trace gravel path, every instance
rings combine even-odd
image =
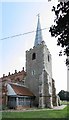
[[[45,109],[47,108],[43,109],[38,109],[34,108],[30,109],[26,109],[16,110],[12,109],[0,111],[1,112],[24,112],[31,111],[35,111],[48,110],[59,110],[63,109],[68,105],[62,105],[60,106],[55,107],[52,109],[47,109],[49,108]]]
[[[59,110],[63,109],[68,105],[62,105],[60,106],[55,107],[52,109],[56,110]]]

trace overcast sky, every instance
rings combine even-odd
[[[37,26],[37,14],[40,13],[40,18],[41,28],[48,28],[42,31],[43,40],[44,40],[46,44],[49,49],[49,50],[52,55],[52,75],[55,81],[56,89],[57,89],[57,93],[61,90],[67,90],[67,69],[65,63],[66,56],[60,57],[59,56],[59,51],[62,49],[59,47],[57,47],[57,40],[56,38],[52,38],[49,32],[49,27],[55,22],[53,22],[55,17],[54,13],[51,10],[53,5],[57,6],[56,5],[57,1],[53,0],[50,2],[47,1],[49,0],[46,0],[46,2],[10,2],[4,2],[0,3],[0,18],[2,17],[2,20],[0,19],[0,27],[2,24],[2,29],[0,29],[0,39],[5,37],[12,36],[18,34],[27,33],[25,32],[35,31]],[[0,75],[1,77],[3,73],[4,74],[8,75],[8,72],[14,73],[15,69],[17,69],[17,71],[21,71],[23,66],[25,67],[25,51],[31,49],[29,48],[33,48],[34,44],[35,36],[35,32],[32,33],[23,35],[23,36],[12,38],[7,39],[3,40],[0,40],[0,46],[1,50],[0,54],[1,58],[0,60],[1,66]],[[1,8],[2,6],[2,10]]]

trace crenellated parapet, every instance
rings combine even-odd
[[[26,71],[24,71],[24,66],[22,70],[17,72],[17,70],[15,70],[15,72],[11,74],[9,71],[8,75],[3,74],[3,77],[1,77],[2,81],[2,83],[9,82],[15,82],[13,83],[17,82],[18,82],[18,83],[23,81],[26,76]]]

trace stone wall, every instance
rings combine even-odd
[[[52,100],[53,106],[58,106],[58,98],[56,94],[55,82],[52,78]]]
[[[26,79],[26,84],[30,90],[34,93],[36,97],[35,102],[36,100],[36,104],[39,104],[39,75],[41,74],[44,67],[43,58],[43,47],[45,47],[41,44],[42,45],[38,45],[38,47],[33,47],[35,48],[28,50],[30,51],[26,51],[26,70],[27,74]],[[37,54],[36,55],[36,58],[32,60],[33,53]]]
[[[42,75],[43,77],[42,78],[40,76],[41,80],[40,81],[42,80],[42,91],[41,91],[41,94],[42,96],[39,97],[39,107],[42,107],[43,108],[44,107],[52,108],[53,107],[53,104],[52,104],[52,92],[50,91],[50,87],[53,87],[49,85],[49,83],[47,78],[47,72],[44,70],[43,73],[42,73],[43,75]],[[41,106],[40,102],[43,103],[42,106]],[[40,86],[41,86],[41,83],[40,83]],[[42,99],[42,102],[41,102]],[[43,79],[42,79],[43,78]]]

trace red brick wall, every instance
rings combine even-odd
[[[7,103],[7,95],[6,97],[7,93],[7,90],[5,82],[6,83],[10,82],[14,83],[17,82],[15,83],[20,83],[25,77],[26,76],[26,72],[24,70],[17,72],[16,69],[14,74],[10,74],[7,76],[3,75],[2,79],[1,77],[0,80],[1,78],[1,83],[0,83],[2,86],[1,90],[2,89],[1,91],[2,95],[1,99],[2,97],[1,102],[2,104],[6,105]]]

